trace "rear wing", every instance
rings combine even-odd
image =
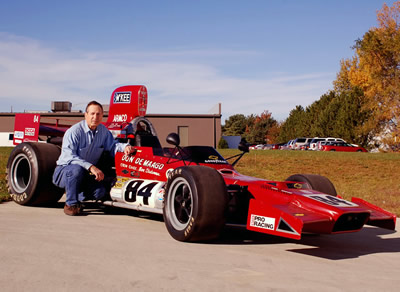
[[[104,124],[109,130],[114,131],[122,130],[128,124],[136,117],[144,117],[146,113],[148,96],[146,87],[141,85],[130,85],[120,87],[114,90],[110,98],[108,118]]]
[[[108,118],[104,125],[113,133],[114,137],[122,137],[126,136],[125,129],[128,124],[134,119],[138,117],[144,117],[146,113],[148,96],[146,87],[142,85],[129,85],[116,88],[111,95],[109,106]],[[66,119],[43,117],[43,121],[40,114],[34,113],[21,113],[15,115],[15,119],[13,139],[13,144],[16,145],[26,142],[38,142],[41,136],[45,136],[48,143],[61,144],[61,139],[64,135],[66,130],[78,120],[71,121]],[[60,124],[61,120],[64,124]]]
[[[41,115],[34,113],[21,113],[15,115],[14,131],[13,136],[13,144],[16,145],[20,144],[24,142],[39,142],[39,136],[43,136],[47,137],[48,141],[55,144],[54,139],[63,137],[65,132],[70,126],[66,124],[60,124],[60,119],[56,118],[46,118],[52,121],[41,121]],[[61,143],[61,141],[59,141],[55,143]]]
[[[142,85],[130,85],[124,86],[115,89],[111,95],[109,106],[108,120],[103,124],[108,128],[115,138],[123,138],[121,139],[129,138],[131,129],[128,126],[135,118],[142,117],[146,115],[148,96],[146,87]]]

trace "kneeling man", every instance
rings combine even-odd
[[[57,161],[57,165],[53,177],[53,183],[59,187],[66,189],[66,202],[64,208],[64,213],[73,216],[78,215],[82,212],[81,201],[88,199],[101,200],[106,194],[106,188],[103,182],[104,178],[104,172],[96,166],[104,151],[109,152],[113,157],[117,151],[122,152],[128,155],[135,151],[133,147],[127,144],[119,143],[114,139],[110,131],[101,123],[103,118],[103,109],[102,105],[95,101],[91,101],[87,106],[84,116],[86,119],[74,125],[67,130],[63,138],[61,155]]]

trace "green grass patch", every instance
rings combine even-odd
[[[8,194],[6,182],[6,170],[8,158],[13,148],[14,147],[0,147],[0,202],[5,201],[7,201],[11,199],[10,195]]]
[[[254,150],[244,156],[240,162],[235,166],[236,170],[243,174],[265,179],[282,181],[294,174],[301,173],[305,174],[309,173],[323,175],[330,179],[335,186],[338,193],[346,199],[351,201],[351,197],[358,197],[366,200],[378,206],[394,213],[400,215],[400,153],[359,153],[337,152],[273,150]],[[219,151],[225,158],[240,152],[236,150],[224,150],[220,149]]]
[[[304,151],[258,150],[245,155],[235,168],[242,174],[266,179],[283,181],[292,174],[303,173],[319,174],[327,177],[332,181],[340,195],[349,200],[353,197],[359,197],[400,216],[400,153],[356,153],[334,152]],[[13,147],[0,147],[0,202],[10,200],[6,184],[6,163]],[[225,158],[239,153],[239,150],[221,149],[219,151]]]

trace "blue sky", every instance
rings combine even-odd
[[[184,1],[170,0],[124,1],[120,0],[106,1],[56,1],[0,0],[0,112],[32,110],[50,110],[51,100],[71,100],[74,109],[82,109],[88,101],[95,99],[103,103],[108,103],[112,92],[117,86],[132,84],[144,84],[149,92],[148,113],[209,113],[217,103],[222,103],[223,120],[234,114],[259,114],[266,110],[270,111],[275,119],[283,121],[297,104],[306,107],[330,90],[339,68],[341,59],[353,56],[354,52],[351,48],[355,41],[376,24],[376,13],[385,2],[390,6],[395,1],[361,0],[313,1],[287,0],[242,0]]]

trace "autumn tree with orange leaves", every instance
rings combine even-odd
[[[276,142],[276,138],[279,131],[277,129],[278,125],[277,121],[273,118],[271,113],[266,110],[260,114],[256,116],[252,115],[248,117],[249,121],[246,128],[244,135],[243,135],[249,143],[257,143],[264,144],[268,143],[268,144]]]
[[[231,116],[225,121],[225,125],[222,126],[222,131],[223,135],[232,136],[238,135],[246,139],[250,143],[255,144],[276,143],[277,138],[279,134],[279,130],[280,124],[274,119],[269,111],[266,110],[259,115],[253,115],[245,116],[242,114],[238,114]]]
[[[400,142],[400,31],[400,1],[394,3],[392,7],[388,7],[385,3],[377,13],[378,26],[372,28],[364,35],[362,39],[357,40],[354,47],[355,51],[354,58],[342,60],[340,72],[337,74],[337,78],[334,82],[335,90],[338,93],[348,92],[357,88],[363,89],[363,101],[364,109],[370,111],[370,117],[358,130],[360,134],[370,133],[371,136],[379,135],[383,137],[383,142],[392,149],[398,150]]]

